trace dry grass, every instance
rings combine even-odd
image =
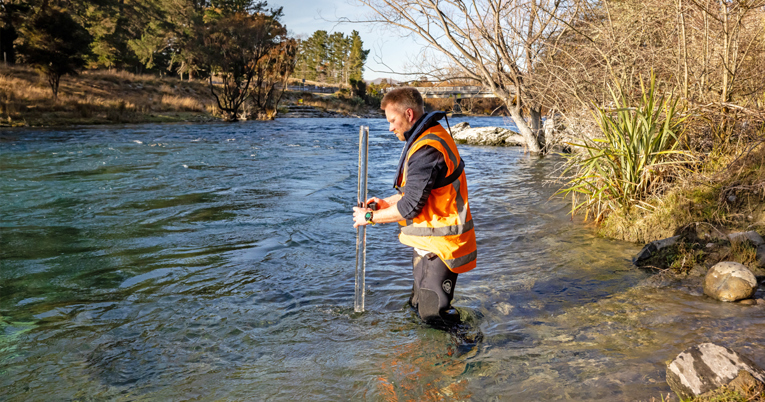
[[[377,109],[366,105],[362,99],[351,97],[348,94],[339,92],[331,95],[325,95],[315,94],[308,92],[285,92],[281,104],[299,104],[307,106],[311,106],[325,111],[329,111],[346,115],[359,115],[377,111]]]
[[[167,105],[177,110],[192,111],[205,112],[205,105],[198,100],[194,98],[183,96],[167,95],[163,95],[160,102],[164,105]]]
[[[732,153],[708,160],[697,170],[687,172],[682,176],[675,177],[672,183],[672,187],[661,193],[651,201],[658,207],[651,211],[634,209],[628,212],[614,214],[608,217],[601,228],[602,235],[634,242],[645,243],[679,234],[697,222],[702,222],[709,227],[724,228],[730,231],[749,230],[765,230],[765,142],[758,140],[736,148]]]
[[[124,71],[86,71],[75,77],[68,76],[62,77],[58,100],[54,100],[47,82],[35,71],[25,66],[0,66],[0,126],[53,126],[57,125],[198,120],[210,120],[216,108],[205,81],[184,81],[171,77],[159,77],[151,75],[138,75]]]

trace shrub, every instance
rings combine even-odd
[[[676,111],[677,100],[656,94],[655,77],[652,73],[648,89],[641,80],[642,96],[638,107],[630,107],[625,96],[609,87],[616,109],[611,111],[596,106],[594,116],[603,138],[586,139],[580,144],[570,144],[584,152],[570,156],[569,166],[563,174],[574,171],[566,186],[556,193],[572,197],[572,214],[584,210],[586,220],[591,213],[598,223],[612,211],[618,210],[627,211],[634,206],[650,210],[653,206],[646,201],[658,183],[662,181],[662,173],[667,165],[687,162],[676,157],[689,154],[677,149],[679,128],[685,118],[679,118]],[[578,196],[583,196],[584,200],[579,203]]]

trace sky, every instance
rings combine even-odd
[[[423,47],[412,38],[402,38],[397,34],[391,32],[382,27],[371,24],[347,23],[336,23],[340,18],[345,17],[349,19],[362,19],[371,13],[370,9],[351,0],[268,0],[269,8],[283,7],[284,16],[282,22],[286,25],[289,32],[294,35],[302,35],[306,38],[310,36],[317,30],[325,30],[329,33],[336,32],[343,32],[347,36],[354,30],[358,31],[364,44],[364,49],[370,50],[364,73],[364,80],[373,80],[379,78],[390,78],[401,81],[415,78],[392,74],[388,71],[405,71],[406,65]]]

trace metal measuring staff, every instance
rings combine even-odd
[[[366,251],[366,225],[356,227],[356,256],[355,279],[355,293],[354,308],[355,312],[363,312],[365,303],[365,273]],[[359,134],[359,157],[358,174],[357,197],[357,207],[366,208],[368,167],[369,126],[361,126]]]

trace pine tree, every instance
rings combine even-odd
[[[302,42],[301,51],[299,58],[300,71],[304,79],[322,81],[326,79],[328,47],[328,35],[326,31],[322,30],[316,30],[313,35],[306,40]]]
[[[350,45],[348,40],[342,32],[335,32],[329,36],[327,50],[327,74],[326,81],[333,84],[338,83],[347,83],[344,74],[345,69],[344,67]]]
[[[358,31],[354,30],[350,37],[350,52],[348,61],[349,79],[359,81],[363,80],[363,67],[367,59],[370,50],[363,50],[363,42],[360,37]]]

